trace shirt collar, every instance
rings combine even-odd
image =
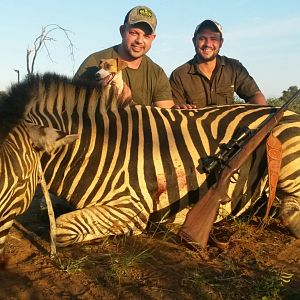
[[[190,66],[188,72],[190,74],[195,74],[200,72],[198,72],[197,59],[197,55],[195,55],[190,61]]]
[[[197,55],[195,55],[190,61],[190,67],[188,73],[193,74],[199,73],[198,68],[198,62]],[[225,65],[225,61],[224,56],[217,55],[217,68],[221,66],[223,67]]]
[[[217,64],[220,66],[225,66],[226,62],[225,64],[225,57],[223,56],[218,55],[217,58]]]

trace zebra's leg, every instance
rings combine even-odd
[[[129,202],[115,206],[105,205],[98,205],[81,209],[59,216],[56,221],[57,229],[56,244],[60,247],[101,238],[111,235],[131,234],[136,235],[140,234],[146,227],[149,217],[149,213],[144,209],[139,208]]]
[[[280,213],[280,217],[282,221],[283,224],[288,227],[291,232],[296,236],[294,237],[300,238],[300,199],[297,198],[293,196],[285,196],[282,205]]]

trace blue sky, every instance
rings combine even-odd
[[[194,55],[194,51],[191,39],[196,25],[205,19],[209,18],[218,21],[223,27],[225,41],[221,50],[220,54],[240,60],[254,78],[266,97],[281,97],[282,91],[293,85],[300,87],[300,1],[296,0],[217,0],[213,1],[191,0],[130,1],[72,0],[42,0],[1,0],[1,13],[0,24],[1,46],[0,90],[5,90],[12,83],[17,81],[17,74],[13,69],[19,69],[22,80],[26,73],[26,50],[32,46],[35,39],[41,32],[41,28],[49,24],[56,24],[70,31],[69,35],[74,45],[74,51],[75,63],[71,59],[67,41],[61,31],[56,31],[50,36],[57,41],[48,44],[53,61],[49,59],[44,49],[38,55],[35,66],[35,72],[44,72],[49,71],[72,76],[84,59],[91,53],[120,43],[119,27],[122,23],[128,10],[137,5],[148,5],[156,14],[158,19],[157,36],[148,54],[153,60],[164,68],[168,76],[173,69],[187,61]]]

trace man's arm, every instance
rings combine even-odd
[[[184,91],[181,83],[179,79],[176,75],[174,71],[171,74],[170,78],[169,80],[172,92],[172,96],[174,100],[175,103],[179,105],[184,104],[186,103],[184,95]]]
[[[154,102],[154,106],[162,108],[166,108],[181,109],[193,109],[197,107],[195,105],[185,104],[175,104],[173,100],[164,100],[160,101]]]
[[[95,73],[99,70],[98,65],[99,62],[97,62],[93,54],[91,55],[89,55],[82,63],[78,69],[74,76],[75,79],[82,78],[90,80],[95,80]]]
[[[190,108],[185,105],[176,105],[172,98],[172,96],[171,87],[168,79],[163,69],[160,69],[159,76],[157,80],[156,93],[153,98],[153,106],[155,106],[161,108],[174,108],[178,109],[185,108]]]
[[[248,103],[252,104],[267,105],[267,102],[265,96],[261,93],[263,92],[257,91],[253,96],[248,99]]]
[[[240,98],[245,100],[248,103],[252,104],[267,105],[267,102],[265,97],[260,90],[257,84],[253,78],[249,73],[245,67],[237,60],[231,59],[231,61],[235,70],[237,78],[236,77],[235,87],[235,91]]]
[[[170,99],[171,100],[162,100],[153,102],[154,106],[162,108],[171,108],[175,105],[174,101]]]

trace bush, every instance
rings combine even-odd
[[[286,101],[281,98],[269,98],[268,100],[267,98],[267,103],[272,106],[276,106],[279,107],[283,105]],[[290,110],[296,112],[298,114],[300,114],[300,107],[299,98],[294,101],[294,102],[290,104],[289,109]]]

